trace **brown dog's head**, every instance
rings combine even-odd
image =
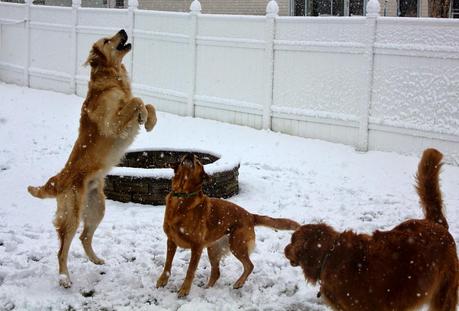
[[[329,226],[325,224],[311,224],[309,225],[303,225],[294,232],[291,239],[291,244],[287,245],[285,249],[285,256],[289,259],[292,266],[300,266],[303,270],[306,279],[312,283],[316,283],[320,277],[320,274],[325,256],[332,248],[335,240],[338,234]]]
[[[172,180],[172,190],[176,192],[180,192],[187,193],[195,192],[201,190],[203,182],[208,179],[208,176],[204,170],[203,166],[195,155],[189,153],[181,158],[180,162],[175,164],[171,164],[171,166],[174,170],[174,176]]]
[[[122,29],[116,34],[110,38],[102,38],[95,42],[93,45],[87,60],[85,64],[89,64],[93,68],[104,66],[108,67],[112,66],[116,66],[120,64],[123,58],[131,49],[131,43],[126,44],[128,37],[126,31]]]

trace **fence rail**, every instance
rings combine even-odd
[[[268,2],[266,16],[202,15],[199,0],[192,1],[189,13],[179,13],[139,10],[137,0],[129,0],[127,9],[98,9],[81,7],[81,0],[72,0],[72,7],[34,6],[30,0],[23,4],[0,3],[0,80],[38,88],[86,95],[89,68],[82,67],[92,43],[101,36],[109,35],[123,27],[127,30],[134,47],[125,62],[131,74],[134,92],[157,106],[159,110],[179,114],[206,118],[352,145],[358,150],[382,150],[417,154],[425,147],[434,146],[445,152],[448,163],[459,164],[459,20],[380,17],[378,1],[369,0],[365,17],[279,17],[277,3],[273,0]]]

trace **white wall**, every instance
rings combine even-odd
[[[275,4],[271,0],[267,16],[201,15],[194,1],[196,11],[179,13],[138,10],[134,0],[126,10],[81,8],[76,0],[73,7],[38,6],[0,2],[0,80],[84,96],[88,79],[88,68],[82,66],[92,43],[99,38],[125,28],[131,36],[134,48],[125,61],[132,77],[134,92],[163,111],[217,120],[352,145],[359,150],[382,150],[418,154],[426,147],[437,147],[445,153],[448,162],[459,165],[459,20],[368,17],[277,17]]]

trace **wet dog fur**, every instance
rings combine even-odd
[[[456,310],[459,275],[455,241],[448,231],[448,225],[442,210],[443,205],[439,182],[442,154],[434,149],[426,149],[418,166],[416,187],[425,216],[425,219],[405,221],[389,231],[375,231],[373,235],[359,234],[349,231],[339,233],[326,224],[311,224],[302,226],[293,233],[291,243],[285,249],[285,254],[292,266],[300,266],[303,270],[306,280],[314,284],[320,282],[320,292],[326,303],[335,310],[385,311],[393,310],[402,311],[415,309],[425,304],[429,304],[432,311],[449,311]]]
[[[220,277],[219,262],[223,255],[229,250],[243,264],[243,272],[239,279],[234,283],[234,288],[241,288],[254,268],[249,256],[255,244],[255,234],[254,227],[260,225],[282,230],[294,230],[299,227],[298,223],[288,219],[267,217],[250,213],[244,209],[228,201],[220,199],[207,197],[202,191],[202,184],[208,177],[204,170],[203,166],[193,154],[187,154],[178,164],[173,167],[175,172],[172,182],[172,190],[166,198],[166,208],[163,227],[167,237],[167,255],[164,270],[157,281],[156,287],[162,287],[166,285],[170,275],[172,263],[177,247],[191,249],[191,258],[185,279],[178,293],[180,298],[188,295],[202,251],[206,247],[211,265],[211,272],[207,287],[212,287]]]
[[[127,148],[131,144],[139,130],[141,124],[144,124],[146,130],[151,132],[156,122],[156,114],[153,105],[145,105],[139,97],[133,97],[127,72],[122,62],[123,57],[131,50],[131,44],[126,44],[128,38],[125,31],[121,30],[112,37],[100,39],[94,43],[86,63],[91,66],[91,71],[87,96],[82,106],[80,121],[79,134],[65,167],[56,175],[50,178],[44,186],[38,187],[29,186],[28,191],[34,196],[40,198],[57,198],[57,210],[54,222],[60,242],[60,246],[58,254],[60,285],[67,288],[71,286],[70,278],[67,265],[67,258],[71,242],[82,219],[84,225],[83,231],[80,237],[85,251],[90,260],[96,264],[104,264],[103,260],[96,255],[92,247],[93,235],[105,213],[104,178],[107,172],[118,163]]]

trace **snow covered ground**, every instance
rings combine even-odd
[[[184,278],[190,254],[187,250],[177,252],[170,281],[166,288],[157,290],[154,285],[164,263],[166,244],[162,226],[164,208],[108,201],[105,218],[95,235],[94,244],[96,251],[107,263],[101,267],[87,261],[78,238],[73,241],[69,258],[69,268],[74,285],[70,290],[58,287],[57,256],[58,241],[52,223],[55,206],[55,200],[37,200],[26,192],[27,185],[41,185],[64,165],[76,136],[82,98],[50,92],[28,89],[0,83],[0,310],[277,310],[328,310],[316,295],[318,289],[305,283],[300,269],[291,267],[282,252],[290,237],[291,232],[275,232],[266,228],[257,228],[257,246],[252,256],[255,268],[243,289],[234,290],[231,286],[241,273],[241,265],[231,255],[222,262],[222,276],[213,289],[203,289],[210,271],[206,254],[202,257],[189,298],[176,299],[177,290]],[[151,133],[141,132],[132,148],[155,147],[199,148],[237,157],[241,160],[240,177],[240,194],[230,200],[253,212],[291,218],[303,223],[326,221],[340,230],[351,228],[359,232],[370,232],[376,229],[389,229],[403,220],[422,216],[413,185],[418,158],[383,152],[357,153],[352,147],[205,120],[180,117],[159,112],[157,128]],[[442,187],[451,233],[459,240],[459,168],[445,165],[442,174]]]

